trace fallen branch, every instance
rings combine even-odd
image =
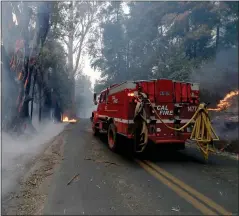
[[[53,173],[53,172],[46,174],[45,177],[51,176]]]
[[[78,174],[76,174],[76,175],[72,177],[72,179],[66,184],[69,185],[70,185],[73,180],[80,175]]]
[[[89,158],[85,158],[84,160],[89,160],[99,163],[104,163],[112,165],[120,166],[120,165],[114,162],[106,161],[97,160]]]
[[[225,150],[231,145],[232,145],[232,142],[229,142],[229,143],[225,145],[225,146],[218,150],[220,151],[221,151],[221,152]]]

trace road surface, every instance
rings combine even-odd
[[[207,164],[204,163],[203,158],[197,149],[192,148],[179,152],[171,152],[170,154],[159,148],[151,148],[149,152],[143,158],[139,159],[131,158],[124,154],[117,154],[113,153],[108,149],[104,138],[95,138],[91,133],[90,122],[87,120],[81,120],[76,124],[71,126],[65,141],[64,150],[64,159],[55,173],[52,179],[48,192],[48,196],[44,205],[44,214],[67,215],[147,215],[221,215],[238,214],[238,170],[237,161],[219,156],[212,156]],[[75,175],[75,179],[69,182]]]

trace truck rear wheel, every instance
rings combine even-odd
[[[117,136],[116,127],[112,122],[109,126],[108,131],[108,146],[111,151],[116,152],[117,152],[118,148],[118,141]]]

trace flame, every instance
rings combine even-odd
[[[73,118],[74,119],[70,119],[66,116],[64,117],[63,117],[62,121],[65,122],[73,123],[77,122],[77,120]]]
[[[76,119],[72,119],[68,121],[71,123],[74,123],[78,121]]]
[[[28,78],[27,78],[24,85],[24,88],[26,88],[28,82]]]
[[[22,76],[22,72],[20,72],[18,76],[18,80],[21,80]]]
[[[232,91],[230,92],[221,100],[220,101],[216,108],[210,108],[207,110],[214,111],[220,111],[225,110],[230,107],[231,103],[230,104],[230,99],[238,95],[239,95],[239,90],[235,90],[237,91]]]
[[[62,121],[64,122],[68,122],[69,120],[67,116],[63,118]]]

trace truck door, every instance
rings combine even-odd
[[[99,103],[98,107],[99,115],[105,115],[105,111],[106,101],[106,92],[102,92],[100,96]]]

